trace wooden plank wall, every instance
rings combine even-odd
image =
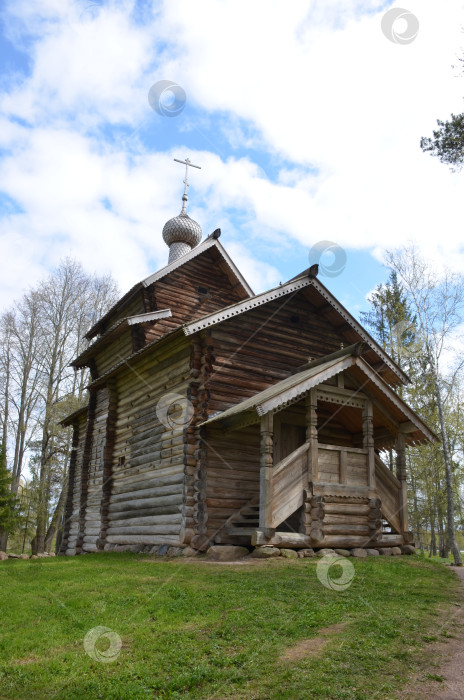
[[[260,436],[259,425],[253,425],[238,431],[208,430],[204,441],[207,462],[205,502],[206,510],[205,519],[207,539],[212,541],[227,520],[253,499],[259,497]],[[227,538],[221,531],[221,542],[227,542]]]
[[[318,448],[318,476],[317,481],[327,483],[344,484],[348,486],[360,486],[364,487],[368,486],[368,471],[367,454],[362,450],[348,449],[334,449],[334,446],[319,443]]]

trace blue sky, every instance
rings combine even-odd
[[[396,4],[374,0],[247,0],[168,0],[5,0],[1,26],[0,53],[0,308],[4,308],[68,254],[80,259],[88,271],[111,272],[123,291],[167,262],[167,249],[160,236],[164,222],[181,210],[183,168],[172,159],[189,157],[203,168],[190,173],[189,214],[201,224],[205,235],[221,226],[222,241],[256,292],[294,276],[314,260],[314,247],[328,250],[322,257],[321,279],[355,315],[366,306],[366,294],[388,274],[382,264],[383,252],[412,240],[439,265],[463,268],[462,174],[454,174],[418,148],[421,135],[430,135],[438,119],[463,111],[464,73],[457,68],[464,49],[464,1],[408,1],[405,12],[391,24],[390,40],[382,31],[381,20]],[[163,79],[177,83],[185,93],[184,109],[174,118],[158,112],[170,109],[168,90],[157,113],[148,102],[149,89]],[[324,265],[335,266],[344,254],[347,262],[336,276],[324,276]],[[408,36],[415,21],[419,27],[416,37]]]

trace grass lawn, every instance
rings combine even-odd
[[[96,698],[207,698],[219,700],[227,698],[295,698],[392,699],[428,643],[448,633],[445,619],[462,596],[456,576],[442,565],[417,557],[383,557],[351,560],[355,576],[347,590],[337,591],[324,587],[316,576],[317,559],[262,561],[234,566],[153,558],[139,555],[110,553],[67,558],[63,557],[30,561],[9,560],[0,564],[0,698],[59,698],[92,700]],[[84,637],[98,625],[113,630],[95,643],[87,636],[93,658],[84,650]]]

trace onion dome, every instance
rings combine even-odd
[[[190,218],[184,208],[179,215],[167,221],[163,228],[162,234],[165,242],[169,247],[169,264],[186,254],[200,243],[202,236],[202,231],[201,227],[197,222]]]
[[[186,254],[200,243],[202,236],[202,230],[200,225],[188,216],[186,209],[187,202],[188,174],[188,166],[200,169],[200,166],[193,165],[187,157],[184,162],[174,158],[175,162],[179,162],[186,165],[186,171],[184,183],[184,192],[182,198],[183,205],[179,215],[167,221],[163,228],[162,234],[164,240],[169,248],[169,257],[168,264],[172,263]]]

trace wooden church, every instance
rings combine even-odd
[[[187,215],[186,177],[182,212],[164,225],[163,237],[169,248],[169,264],[134,286],[88,331],[89,347],[73,362],[74,368],[90,368],[89,404],[67,418],[65,424],[74,426],[73,442],[61,553],[69,555],[123,548],[147,550],[162,545],[206,549],[210,544],[277,545],[295,548],[352,547],[387,547],[409,543],[405,449],[410,445],[437,439],[416,413],[394,391],[409,380],[405,374],[318,279],[316,265],[271,290],[256,296],[219,241],[219,229],[202,241],[201,227]],[[396,474],[379,458],[382,451],[393,448],[396,454]]]

